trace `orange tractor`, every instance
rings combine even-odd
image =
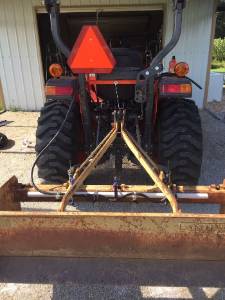
[[[71,52],[63,42],[59,32],[59,4],[55,1],[46,1],[47,9],[50,15],[52,35],[57,46],[67,59],[67,63],[73,76],[61,76],[64,72],[60,64],[54,64],[50,66],[50,72],[53,77],[47,81],[46,88],[47,101],[43,108],[38,122],[36,151],[38,156],[36,163],[38,167],[39,177],[47,181],[63,183],[68,177],[68,171],[71,167],[79,165],[94,149],[103,139],[109,131],[116,115],[125,112],[124,125],[132,136],[150,157],[156,162],[162,166],[164,171],[170,176],[171,182],[178,184],[197,184],[200,174],[202,158],[202,130],[198,109],[193,101],[188,99],[192,96],[192,80],[187,77],[189,66],[183,62],[176,64],[171,72],[162,72],[162,59],[174,48],[178,41],[181,33],[182,11],[185,5],[185,1],[174,1],[176,22],[173,36],[168,45],[162,49],[149,65],[145,66],[144,53],[135,49],[127,48],[109,48],[97,25],[83,26]],[[121,170],[123,157],[126,156],[135,163],[132,155],[118,142],[110,150],[104,160],[110,157],[110,151],[115,159],[115,164],[117,171]],[[45,150],[46,145],[58,132],[58,135]],[[59,129],[65,119],[65,123],[61,131]]]

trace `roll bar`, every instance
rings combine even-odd
[[[157,66],[162,60],[165,56],[169,54],[179,41],[181,35],[182,23],[182,14],[184,7],[185,9],[186,0],[179,0],[175,3],[175,7],[174,31],[172,37],[170,41],[157,55],[153,60],[151,63],[150,67],[153,68]]]
[[[174,28],[171,40],[169,42],[156,56],[148,67],[140,72],[139,71],[138,78],[139,79],[144,76],[145,77],[153,73],[156,73],[160,68],[160,64],[165,57],[172,51],[177,44],[179,40],[181,35],[182,23],[182,16],[183,10],[186,6],[186,0],[173,0],[174,10]]]
[[[179,40],[181,34],[182,20],[182,12],[186,5],[186,0],[173,0],[174,7],[175,13],[175,18],[174,31],[172,37],[170,41],[157,55],[153,60],[148,68],[143,70],[138,74],[145,77],[151,71],[155,70],[161,62],[166,55],[174,48]],[[60,0],[44,0],[44,3],[49,14],[50,15],[51,31],[56,45],[63,54],[68,58],[70,53],[70,49],[65,45],[61,37],[60,32],[59,24]]]
[[[59,50],[64,54],[66,58],[68,58],[70,54],[70,50],[64,43],[61,37],[59,25],[59,19],[60,5],[60,1],[58,0],[44,0],[44,3],[46,7],[46,9],[49,14],[50,18],[51,30],[54,41]]]

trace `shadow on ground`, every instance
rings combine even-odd
[[[223,287],[225,286],[225,262],[206,262],[184,261],[167,261],[133,260],[103,259],[84,259],[62,258],[0,258],[0,282],[5,283],[50,284],[53,286],[52,295],[51,299],[57,300],[62,299],[165,299],[220,299],[224,299],[225,295]],[[215,291],[212,296],[209,298],[202,287],[207,288],[213,287]],[[169,298],[170,290],[176,287],[176,298]]]

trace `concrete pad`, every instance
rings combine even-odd
[[[0,152],[5,153],[35,153],[35,137],[37,121],[39,113],[22,112],[7,112],[0,115],[0,121],[7,121],[6,125],[0,127],[0,132],[4,134],[8,137],[9,141],[7,148],[1,150]]]

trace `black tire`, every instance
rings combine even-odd
[[[0,134],[0,149],[3,149],[7,147],[9,141],[8,140],[7,136],[1,133]]]
[[[57,183],[62,183],[68,180],[68,170],[71,164],[76,164],[76,157],[79,150],[78,147],[79,144],[78,137],[80,131],[79,126],[80,115],[78,106],[75,102],[69,114],[66,122],[61,132],[53,142],[41,156],[37,163],[38,171],[38,177],[47,181]],[[38,125],[36,133],[36,146],[35,148],[37,156],[57,132],[65,118],[71,102],[71,100],[51,100],[53,101],[46,102],[44,106],[41,110],[40,116],[38,120]]]
[[[181,185],[197,185],[200,176],[202,160],[202,132],[201,121],[198,109],[194,102],[195,101],[184,99],[162,99],[159,106],[158,127],[159,131],[158,142],[158,153],[159,163],[170,169],[172,182]]]

